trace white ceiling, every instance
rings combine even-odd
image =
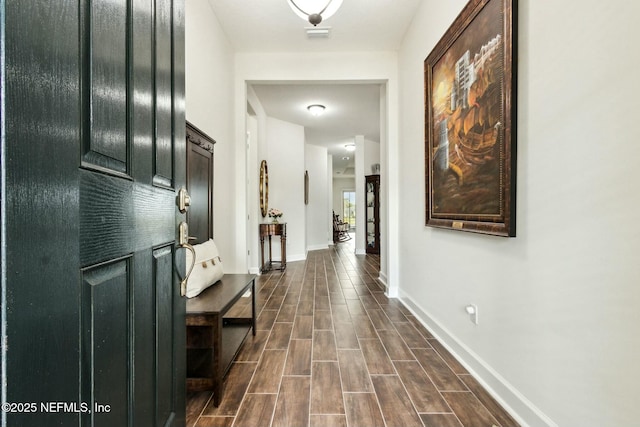
[[[397,51],[415,12],[422,0],[345,0],[335,15],[322,22],[318,27],[331,27],[329,37],[309,39],[304,28],[312,26],[295,15],[285,0],[208,0],[234,50],[238,52],[311,52],[368,51]],[[346,176],[353,161],[353,155],[345,153],[344,144],[353,141],[355,135],[364,135],[366,139],[379,142],[380,116],[380,85],[351,83],[309,84],[279,82],[275,84],[253,84],[254,89],[268,116],[304,126],[308,143],[329,147],[329,153],[334,155],[334,170]],[[311,103],[320,103],[327,107],[324,116],[311,118],[305,107]],[[346,154],[351,158],[347,163],[341,159]]]

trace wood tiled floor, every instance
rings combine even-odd
[[[326,250],[310,252],[307,261],[289,263],[285,273],[275,272],[259,276],[256,284],[258,321],[256,337],[249,335],[225,379],[225,389],[221,405],[215,409],[210,392],[189,393],[187,397],[187,427],[233,426],[238,427],[378,427],[462,427],[515,427],[519,426],[482,387],[411,314],[398,300],[387,298],[376,281],[379,265],[378,256],[355,256],[350,241]],[[249,298],[239,301],[232,315],[249,315]]]

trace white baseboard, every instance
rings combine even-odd
[[[366,255],[366,250],[364,249],[356,249],[355,252],[356,255]]]
[[[424,310],[410,297],[400,290],[398,297],[415,316],[443,345],[480,383],[513,417],[522,427],[559,427],[547,416],[508,382],[489,365]]]
[[[287,255],[287,262],[302,261],[306,260],[306,254],[294,254],[290,255]]]
[[[320,250],[324,250],[328,249],[328,245],[325,245],[322,244],[318,245],[314,245],[307,247],[307,252],[309,251]]]
[[[250,267],[249,270],[249,274],[260,274],[260,268],[258,267]]]

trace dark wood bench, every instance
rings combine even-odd
[[[256,276],[248,274],[225,274],[220,281],[215,283],[196,297],[187,300],[186,307],[187,361],[187,391],[213,390],[214,406],[218,406],[221,400],[223,388],[223,380],[242,344],[250,331],[256,334],[255,281]],[[250,290],[251,292],[250,317],[228,317],[224,315]]]

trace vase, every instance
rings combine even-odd
[[[276,217],[274,217],[272,221],[273,224],[278,224],[279,222],[278,223],[278,218]]]

